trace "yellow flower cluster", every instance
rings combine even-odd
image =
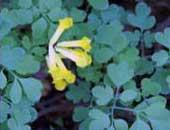
[[[50,73],[53,79],[53,83],[54,83],[56,89],[60,91],[64,90],[68,84],[74,83],[76,78],[74,74],[69,70],[67,69],[62,60],[62,58],[67,58],[71,60],[76,63],[76,65],[83,68],[84,67],[91,64],[92,60],[90,55],[87,53],[90,51],[91,47],[91,41],[89,38],[85,37],[79,40],[69,41],[60,42],[55,45],[55,44],[64,31],[64,30],[68,29],[73,26],[73,19],[69,17],[59,20],[59,24],[55,32],[50,40],[48,48],[48,55],[46,58],[47,64],[49,69],[49,73]]]

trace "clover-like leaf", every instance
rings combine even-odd
[[[74,110],[73,119],[74,121],[79,122],[84,120],[89,117],[88,116],[89,109],[84,107],[79,106],[81,107],[76,107]]]
[[[114,54],[115,55],[116,55],[128,46],[128,41],[125,35],[122,31],[122,24],[121,26],[120,22],[116,21],[111,24],[109,25],[103,25],[99,27],[98,32],[96,36],[96,42],[104,45],[110,46]]]
[[[4,89],[7,83],[7,79],[4,73],[2,72],[4,71],[0,71],[0,89]]]
[[[96,103],[99,105],[107,105],[113,98],[113,91],[111,87],[109,86],[104,86],[106,87],[102,86],[96,86],[92,89],[92,93],[93,95],[96,99]]]
[[[167,76],[166,80],[168,84],[170,90],[170,75],[168,76]]]
[[[140,58],[136,64],[136,68],[135,69],[136,75],[138,75],[149,74],[153,72],[154,68],[154,66],[153,62],[148,60],[149,59],[144,58]]]
[[[32,74],[39,71],[40,67],[40,63],[37,61],[35,59],[32,55],[25,55],[18,64],[16,68],[16,71],[21,74],[25,75],[26,74]]]
[[[126,18],[126,13],[124,9],[123,7],[122,9],[122,7],[115,4],[111,4],[107,9],[101,11],[101,17],[103,22],[105,23],[109,23],[115,20],[120,20],[118,21],[124,22]]]
[[[165,28],[164,32],[163,33],[159,32],[156,33],[155,36],[156,41],[161,44],[167,48],[170,48],[170,39],[169,34],[170,36],[170,28]]]
[[[112,49],[113,48],[107,47],[95,47],[97,48],[93,48],[93,52],[92,52],[94,57],[94,61],[95,60],[99,63],[106,63],[113,57],[114,53]]]
[[[145,122],[143,120],[139,119],[137,119],[132,125],[130,129],[128,130],[151,130],[150,126]]]
[[[110,121],[109,116],[105,114],[105,113],[98,109],[92,109],[91,111],[90,109],[89,116],[91,119],[92,119],[89,125],[89,130],[104,130],[104,129],[109,127],[110,123]]]
[[[80,101],[87,102],[88,102],[91,96],[90,95],[90,84],[89,84],[86,82],[81,82],[78,86],[74,85],[72,85],[70,86],[68,91],[66,92],[66,96],[67,98],[75,103],[79,103]]]
[[[17,64],[21,61],[22,57],[26,54],[25,53],[24,49],[18,47],[14,48],[12,48],[9,46],[2,46],[4,47],[0,47],[0,64],[4,66],[10,70],[15,70],[17,66]]]
[[[10,112],[10,107],[6,102],[2,101],[0,101],[0,107],[1,105],[0,110],[0,123],[4,122],[4,120],[5,122],[8,116],[7,114]]]
[[[70,14],[74,21],[77,22],[81,22],[85,19],[86,15],[86,12],[82,10],[80,10],[76,8],[72,8]]]
[[[39,0],[39,1],[38,5],[41,12],[43,12],[43,13],[53,9],[54,8],[63,6],[62,5],[62,1],[60,0],[52,0],[48,1],[44,0]]]
[[[136,14],[129,14],[128,17],[128,22],[132,25],[141,29],[141,31],[152,28],[154,25],[156,21],[154,16],[149,16],[151,12],[150,8],[144,3],[142,1],[140,4],[139,2],[136,6],[135,11]]]
[[[10,92],[9,93],[11,101],[15,104],[19,103],[22,97],[22,89],[20,85],[20,84],[17,79],[15,79],[10,89]]]
[[[77,68],[78,75],[83,78],[85,78],[86,81],[90,81],[96,83],[101,79],[103,75],[100,71],[100,68],[99,68],[95,66],[90,66],[86,68],[81,69],[83,68]]]
[[[93,0],[88,0],[88,1],[93,8],[102,10],[108,8],[109,4],[108,0],[97,0],[99,1]]]
[[[166,80],[167,77],[169,76],[170,70],[165,69],[161,68],[162,69],[157,69],[155,73],[152,75],[151,80],[155,82],[160,84],[161,86],[161,88],[162,92],[160,93],[167,93],[165,94],[169,93],[170,89]]]
[[[48,14],[48,15],[51,20],[55,22],[62,18],[66,17],[68,15],[66,10],[63,9],[59,7],[57,7],[52,9],[51,9],[49,13]]]
[[[126,30],[125,35],[128,40],[131,47],[136,47],[139,43],[140,38],[141,34],[138,30],[133,31],[135,32],[127,31]]]
[[[107,67],[107,71],[108,75],[112,81],[116,86],[116,87],[120,87],[121,86],[131,79],[134,75],[134,70],[131,68],[129,66],[127,62],[122,62],[117,65],[115,64],[109,64]]]
[[[155,34],[150,32],[151,31],[146,31],[144,34],[144,44],[146,48],[152,48],[155,42]]]
[[[33,78],[23,78],[19,80],[21,81],[20,82],[22,83],[23,89],[26,95],[31,101],[36,102],[40,99],[42,91],[43,85],[42,87],[42,83],[38,80]]]
[[[150,120],[152,128],[155,130],[162,130],[166,129],[164,130],[168,129],[166,130],[170,129],[170,124],[169,126],[170,118],[170,111],[166,109],[164,105],[162,105],[158,102],[152,104],[144,110],[145,113],[148,119]]]
[[[167,51],[162,50],[158,52],[157,52],[152,55],[152,60],[156,62],[156,64],[158,67],[162,66],[167,63],[169,56]]]
[[[22,8],[30,8],[32,5],[32,0],[19,0],[18,3],[18,5]]]
[[[128,130],[128,125],[126,121],[122,119],[118,119],[114,120],[114,122],[116,130]]]
[[[7,123],[9,129],[16,130],[31,130],[30,126],[22,124],[23,125],[18,124],[18,122],[14,119],[16,118],[10,118]]]
[[[126,50],[118,55],[118,57],[117,57],[119,62],[124,61],[125,61],[130,65],[128,66],[132,66],[132,68],[135,64],[137,60],[138,62],[139,58],[139,51],[135,48],[127,48]]]
[[[128,90],[123,91],[120,96],[120,100],[125,103],[126,103],[133,101],[136,97],[137,99],[138,94],[135,90],[131,89],[126,89]]]
[[[35,42],[38,46],[40,44],[44,44],[44,40],[46,39],[47,41],[47,34],[46,33],[48,25],[46,20],[43,18],[41,18],[39,19],[32,24],[32,36],[35,41]]]
[[[142,94],[144,97],[146,96],[153,95],[151,96],[159,94],[161,92],[161,88],[160,84],[153,81],[149,79],[145,78],[144,80],[143,78],[141,85],[142,83]]]
[[[150,98],[147,98],[147,103],[146,100],[143,101],[137,105],[134,109],[138,111],[142,111],[142,113],[144,109],[148,108],[148,104],[153,105],[151,104],[160,103],[158,104],[162,107],[165,107],[167,103],[166,98],[165,98],[162,96],[158,95]]]

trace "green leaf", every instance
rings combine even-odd
[[[84,107],[83,107],[79,106],[81,107],[76,107],[74,110],[73,116],[73,120],[76,122],[79,122],[84,120],[89,117],[88,116],[89,109]]]
[[[140,38],[141,33],[137,30],[133,31],[135,32],[127,31],[126,30],[125,35],[128,40],[131,47],[135,47],[139,44]]]
[[[15,79],[10,89],[9,93],[11,101],[15,104],[19,103],[21,101],[22,95],[22,90],[20,85],[17,79]]]
[[[74,21],[76,22],[80,22],[84,21],[84,20],[86,16],[86,12],[82,10],[80,10],[76,8],[72,8],[70,14]]]
[[[1,45],[5,46],[8,45],[13,48],[18,46],[18,42],[17,44],[18,41],[17,41],[15,36],[5,36],[5,38],[4,36],[2,40],[0,40],[1,41]]]
[[[0,71],[0,89],[4,89],[7,84],[7,79],[3,72],[4,71]]]
[[[25,9],[20,9],[16,10],[12,10],[10,13],[11,21],[15,24],[11,27],[16,27],[18,25],[22,25],[29,24],[33,22],[33,14],[31,10]],[[26,16],[28,17],[25,17]]]
[[[89,129],[89,125],[91,121],[91,120],[92,119],[88,118],[86,119],[82,122],[80,123],[79,130],[88,130]]]
[[[157,69],[155,73],[152,75],[151,80],[155,82],[160,84],[162,88],[162,92],[160,93],[167,93],[165,94],[169,93],[170,89],[166,80],[166,79],[170,72],[170,70],[165,69],[161,68],[162,69]]]
[[[151,74],[153,72],[154,68],[153,62],[150,61],[144,58],[140,58],[136,64],[136,70],[135,68],[136,75],[138,75]]]
[[[72,85],[70,86],[68,91],[66,92],[66,96],[67,98],[75,103],[79,103],[80,101],[87,102],[90,100],[90,84],[86,82],[80,82],[78,86]]]
[[[128,66],[133,66],[131,67],[135,66],[135,64],[139,59],[140,58],[139,55],[139,51],[135,48],[127,48],[124,52],[120,53],[117,58],[119,62],[125,61],[130,65]]]
[[[78,75],[83,78],[85,78],[86,81],[90,81],[95,83],[99,82],[99,81],[102,77],[103,76],[98,67],[94,66],[91,66],[89,67],[81,69],[83,68],[77,68]]]
[[[150,121],[153,129],[156,130],[166,130],[170,129],[170,124],[169,126],[170,118],[170,111],[169,111],[163,107],[166,107],[164,106],[160,106],[162,105],[158,102],[155,103],[151,105],[146,109],[144,111],[147,116],[147,117]]]
[[[165,28],[164,32],[163,33],[159,32],[156,33],[155,36],[156,41],[167,48],[170,48],[170,36],[169,38],[170,32],[170,28]]]
[[[105,23],[109,23],[115,20],[120,20],[118,21],[124,22],[124,20],[126,17],[126,13],[124,9],[123,7],[122,9],[122,7],[115,4],[111,4],[107,9],[101,11],[101,17],[103,22]]]
[[[137,119],[133,124],[129,130],[151,130],[151,129],[147,123],[139,119]]]
[[[103,10],[107,8],[108,8],[109,4],[108,0],[97,0],[99,1],[93,0],[88,0],[89,4],[94,8],[96,9]]]
[[[21,60],[18,64],[17,68],[16,69],[17,72],[24,75],[27,74],[32,74],[38,72],[40,68],[40,63],[37,61],[35,59],[32,55],[28,55],[28,54],[24,56],[23,57]]]
[[[144,34],[144,43],[146,48],[152,48],[153,44],[154,46],[155,38],[155,34],[150,32],[151,31],[146,31]]]
[[[25,106],[25,108],[21,105],[23,104],[17,104],[13,106],[12,109],[12,114],[15,119],[17,123],[17,125],[21,126],[25,124],[26,123],[30,122],[31,120],[31,115],[28,107],[26,108]]]
[[[95,47],[97,48],[92,48],[93,50],[92,49],[94,58],[98,63],[106,63],[113,57],[114,53],[112,49],[113,48],[107,47]]]
[[[167,63],[169,56],[167,51],[162,50],[158,52],[157,52],[152,55],[152,60],[156,62],[156,64],[158,67],[162,66]]]
[[[32,24],[32,36],[33,38],[36,42],[36,44],[45,44],[43,42],[45,38],[47,41],[46,37],[47,39],[46,35],[48,35],[46,33],[48,25],[46,20],[43,18],[41,18],[39,19]]]
[[[71,8],[76,7],[80,7],[83,3],[85,1],[81,0],[72,0],[70,3],[70,0],[64,0],[63,3],[66,7]]]
[[[31,7],[32,5],[32,0],[19,0],[18,5],[22,8],[26,8],[26,9]]]
[[[144,80],[143,78],[141,85],[142,83],[142,94],[144,97],[152,95],[153,96],[159,94],[161,92],[161,88],[160,84],[157,83],[149,79],[145,78]]]
[[[154,25],[156,21],[154,16],[149,16],[151,12],[150,8],[144,3],[142,1],[140,4],[139,2],[136,6],[135,10],[136,14],[129,14],[128,17],[128,22],[132,25],[136,27],[138,27],[142,30],[141,31],[152,28]]]
[[[128,130],[128,125],[126,121],[122,119],[118,119],[114,120],[114,122],[116,130]]]
[[[10,111],[10,107],[9,106],[6,102],[2,101],[0,101],[0,107],[1,105],[0,110],[0,123],[1,123],[7,120],[8,115],[7,115]]]
[[[140,111],[142,111],[148,107],[148,104],[153,105],[151,104],[159,103],[160,106],[164,106],[165,108],[167,101],[165,100],[167,99],[161,96],[153,96],[155,97],[148,98],[148,99],[143,101],[135,107],[135,110]]]
[[[89,116],[92,120],[89,125],[89,130],[104,130],[104,129],[109,127],[110,123],[110,121],[109,116],[105,114],[105,113],[100,110],[96,109],[92,109],[91,111],[90,109]]]
[[[111,128],[109,128],[105,130],[115,130],[113,126],[109,127]]]
[[[1,64],[10,70],[15,70],[17,66],[17,65],[21,60],[25,53],[24,49],[18,47],[16,48],[12,48],[8,46],[2,46],[4,47],[0,47],[0,57],[1,55],[0,60],[1,58],[0,63]]]
[[[40,81],[36,79],[32,78],[24,78],[26,79],[22,78],[24,79],[20,79],[21,83],[22,83],[23,89],[26,95],[31,101],[35,102],[39,101],[39,100],[41,96],[41,92],[43,87]]]
[[[99,105],[107,105],[113,98],[113,91],[111,87],[109,86],[104,86],[106,87],[102,86],[96,86],[92,89],[92,93],[93,95],[96,99],[96,103]]]
[[[7,123],[9,130],[31,130],[31,128],[29,126],[25,125],[18,125],[15,119],[14,118],[10,118]]]
[[[62,5],[62,0],[52,0],[48,1],[44,0],[46,5],[49,10],[56,7],[61,7]]]
[[[31,43],[31,42],[28,36],[23,36],[22,41],[22,45],[24,48],[25,49],[28,51],[30,50],[32,46]]]
[[[7,122],[8,127],[10,130],[14,129],[15,130],[17,129],[17,123],[15,119],[14,118],[10,118]]]
[[[121,86],[131,79],[134,75],[134,70],[131,68],[129,66],[126,62],[122,62],[117,65],[115,64],[109,64],[107,67],[107,71],[108,75],[112,81],[116,86],[116,87],[120,87]]]
[[[35,47],[30,51],[34,54],[33,55],[39,56],[43,56],[47,53],[47,49],[43,47],[41,47],[37,46],[39,47]]]
[[[138,95],[136,91],[132,89],[128,89],[124,91],[123,91],[120,96],[120,100],[123,102],[127,103],[133,101]]]
[[[116,21],[111,24],[109,25],[104,25],[100,26],[97,32],[96,38],[96,42],[102,44],[106,45],[111,47],[111,48],[114,53],[114,55],[116,55],[128,46],[128,39],[127,41],[126,37],[122,31],[122,24],[121,26],[120,22]]]
[[[60,7],[56,7],[56,8],[51,9],[49,13],[48,14],[49,18],[53,21],[55,22],[62,18],[66,17],[68,15],[66,11],[66,10],[61,9]]]
[[[170,90],[170,74],[169,76],[167,76],[166,81],[168,84]]]
[[[48,11],[52,9],[57,7],[61,7],[62,5],[62,1],[60,0],[49,0],[51,1],[43,0],[39,0],[39,7],[41,12],[43,13]]]

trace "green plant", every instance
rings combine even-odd
[[[71,69],[76,75],[77,79],[74,84],[69,85],[65,93],[66,98],[76,104],[73,113],[73,121],[79,123],[79,130],[170,130],[170,112],[167,105],[170,89],[170,53],[169,55],[170,41],[169,36],[170,32],[170,28],[165,28],[163,32],[158,32],[153,29],[156,24],[156,18],[152,16],[150,7],[144,2],[137,3],[134,12],[130,12],[122,7],[115,4],[109,4],[108,0],[89,0],[85,2],[81,0],[13,0],[2,8],[0,14],[1,21],[0,22],[0,128],[3,130],[29,130],[32,128],[28,124],[34,121],[38,116],[35,106],[39,101],[42,96],[43,89],[48,79],[37,79],[36,74],[42,69],[47,74],[47,69],[42,66],[46,63],[45,58],[47,54],[48,43],[52,35],[55,31],[60,19],[67,17],[72,17],[74,22],[74,26],[64,32],[58,42],[79,39],[86,36],[92,39],[92,47],[90,53],[92,57],[92,64],[85,68],[76,68],[73,62],[67,61]],[[154,49],[157,45],[161,46],[156,50]],[[132,28],[124,30],[126,26]]]

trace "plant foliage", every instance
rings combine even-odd
[[[45,61],[45,55],[47,55],[48,42],[52,35],[55,31],[60,19],[67,17],[72,17],[75,25],[65,32],[59,40],[60,41],[80,39],[84,36],[89,36],[92,40],[92,48],[90,52],[92,56],[92,64],[86,68],[81,68],[75,67],[74,62],[66,61],[71,67],[76,74],[77,80],[74,84],[68,86],[68,88],[65,92],[65,97],[76,105],[73,111],[73,121],[79,124],[79,130],[170,130],[170,112],[167,103],[170,91],[170,56],[169,52],[170,44],[170,28],[165,28],[163,32],[159,32],[155,31],[156,19],[152,14],[151,8],[145,2],[137,2],[135,9],[130,11],[116,4],[109,4],[109,0],[89,0],[85,2],[82,0],[14,0],[1,6],[0,19],[0,129],[5,130],[31,130],[31,123],[37,119],[38,115],[35,104],[39,102],[48,78],[44,80],[38,79],[35,75],[42,70],[47,74],[48,72],[46,67],[44,67]],[[153,49],[159,45],[159,49]],[[124,29],[128,26],[130,29]]]

